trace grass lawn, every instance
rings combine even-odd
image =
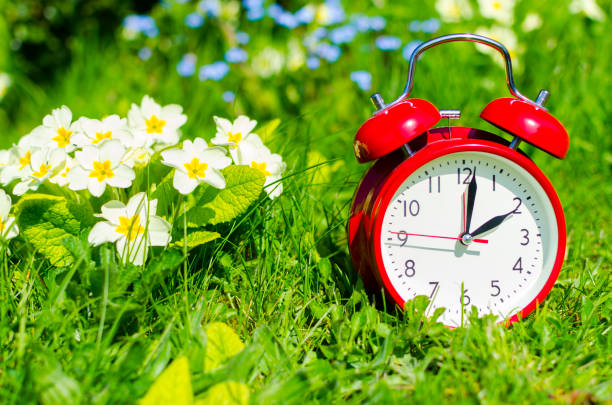
[[[66,267],[53,267],[21,235],[0,252],[0,403],[136,403],[173,359],[188,357],[194,397],[211,401],[210,388],[227,380],[247,384],[251,403],[580,403],[609,403],[612,399],[612,249],[612,107],[610,1],[598,2],[608,19],[602,22],[569,11],[567,2],[544,1],[534,5],[522,0],[514,10],[518,69],[515,77],[519,91],[533,99],[542,87],[552,92],[547,106],[570,133],[570,152],[562,162],[530,146],[523,148],[555,185],[566,214],[568,244],[565,262],[555,287],[537,311],[507,329],[495,324],[494,319],[471,317],[469,326],[450,329],[424,316],[427,300],[411,301],[405,310],[383,308],[378,297],[368,297],[351,264],[345,230],[352,195],[367,165],[357,164],[351,146],[356,129],[373,113],[368,94],[378,91],[389,101],[401,93],[408,67],[400,51],[384,52],[374,47],[374,33],[343,47],[341,59],[312,70],[302,67],[263,78],[247,66],[233,70],[220,82],[177,75],[176,61],[189,46],[202,52],[197,57],[213,59],[219,39],[212,34],[190,43],[190,39],[145,62],[136,55],[140,46],[123,38],[118,27],[116,41],[100,41],[85,34],[72,44],[73,60],[50,80],[39,84],[14,70],[12,87],[0,104],[1,147],[6,148],[37,126],[52,109],[67,104],[76,116],[100,117],[115,113],[122,116],[147,93],[163,104],[181,104],[188,119],[182,130],[183,139],[202,137],[209,141],[215,134],[213,115],[234,119],[244,113],[262,124],[278,118],[279,126],[264,142],[286,162],[282,195],[270,201],[264,192],[241,217],[213,228],[223,236],[185,254],[154,249],[144,266],[122,265],[110,244],[95,249],[84,244],[72,247],[81,259]],[[483,107],[494,98],[507,96],[502,67],[469,44],[451,44],[430,50],[419,62],[412,96],[431,100],[439,109],[460,108],[463,115],[457,124],[503,133],[477,117]],[[349,7],[387,18],[387,32],[407,41],[492,26],[492,21],[477,16],[455,23],[443,22],[436,34],[413,33],[405,28],[411,20],[439,16],[432,4],[420,10],[381,1],[383,8],[359,1]],[[206,367],[207,327],[214,322],[224,322],[245,342],[243,351],[223,359],[217,368]],[[306,29],[288,30],[263,21],[259,32],[255,22],[245,22],[254,48],[302,39]],[[372,90],[362,90],[348,77],[355,70],[368,70],[372,76]],[[540,13],[543,22],[539,28],[525,31],[520,25],[529,13]],[[224,23],[207,19],[206,30],[228,34]],[[222,101],[222,94],[230,89],[236,96],[233,102]],[[155,45],[144,45],[163,50],[162,34]],[[164,11],[157,7],[152,14],[158,18]]]

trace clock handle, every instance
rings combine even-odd
[[[406,85],[401,95],[390,104],[385,105],[380,94],[376,93],[372,97],[373,102],[379,110],[396,104],[408,97],[413,87],[416,64],[418,58],[424,51],[437,45],[450,42],[463,41],[474,42],[489,46],[500,52],[504,58],[507,85],[511,94],[520,99],[542,108],[548,97],[549,93],[545,90],[541,90],[536,100],[532,100],[522,95],[516,87],[513,76],[511,58],[509,53],[505,46],[499,42],[483,36],[467,33],[460,33],[441,36],[420,44],[412,53],[409,60],[409,68]]]

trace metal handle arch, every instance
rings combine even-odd
[[[372,97],[374,102],[377,107],[387,107],[395,104],[408,97],[414,85],[414,76],[418,57],[425,51],[433,47],[444,43],[461,41],[474,42],[489,46],[500,52],[504,59],[505,65],[506,80],[510,93],[516,97],[525,101],[542,107],[548,97],[549,93],[545,90],[542,90],[535,101],[528,98],[519,92],[514,82],[511,58],[509,52],[503,44],[490,38],[474,34],[466,33],[460,33],[458,34],[452,34],[438,37],[420,44],[412,53],[409,60],[409,67],[406,84],[401,95],[390,104],[379,106],[378,104],[383,101],[377,93]]]

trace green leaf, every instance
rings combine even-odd
[[[16,204],[15,211],[19,227],[24,238],[29,242],[46,258],[55,266],[66,266],[71,264],[74,259],[66,244],[70,245],[66,239],[78,238],[82,231],[94,223],[93,213],[88,207],[66,199],[62,197],[40,194],[31,194],[24,197]]]
[[[162,404],[189,405],[193,404],[193,394],[188,359],[183,356],[173,361],[159,376],[150,388],[144,397],[139,401],[140,405],[155,405]]]
[[[258,171],[247,166],[241,165],[231,165],[223,170],[222,172],[226,180],[226,188],[218,190],[211,187],[207,188],[201,197],[192,209],[187,212],[187,219],[189,223],[198,226],[209,224],[213,225],[230,221],[234,219],[244,212],[260,196],[265,180],[265,176]]]
[[[258,128],[256,132],[262,141],[266,144],[272,139],[272,135],[279,125],[281,121],[280,119],[276,118],[265,123]]]
[[[200,231],[188,231],[187,237],[177,241],[170,244],[171,247],[178,247],[182,248],[186,243],[187,249],[191,249],[200,245],[207,243],[220,237],[221,236],[218,232]]]
[[[205,370],[212,370],[218,367],[228,359],[234,356],[243,350],[245,345],[240,339],[238,335],[227,324],[220,322],[212,322],[206,329],[207,338]]]
[[[228,381],[213,385],[205,394],[203,398],[195,401],[195,405],[244,405],[248,404],[250,396],[249,388],[246,384],[232,381]]]

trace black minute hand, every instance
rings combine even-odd
[[[466,213],[465,233],[470,233],[470,227],[474,205],[477,188],[476,179],[476,168],[475,166],[473,171],[472,178],[468,186],[467,206]]]
[[[515,212],[515,210],[511,211],[511,212],[494,217],[486,222],[470,234],[473,237],[477,236],[498,226],[509,216]]]

